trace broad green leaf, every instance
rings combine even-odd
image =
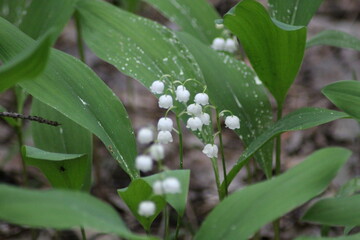
[[[164,179],[168,177],[174,177],[178,179],[181,185],[181,192],[176,194],[166,194],[165,197],[166,201],[175,209],[181,217],[184,213],[186,209],[187,199],[189,190],[190,174],[190,170],[173,170],[171,171],[167,171],[157,174],[142,178],[145,181],[151,186],[152,186],[154,182],[160,180]]]
[[[24,225],[34,227],[40,227],[62,229],[76,228],[80,226],[107,233],[113,233],[128,239],[147,239],[149,238],[133,235],[126,227],[114,209],[109,205],[83,192],[66,190],[49,190],[45,191],[24,189],[13,187],[8,185],[0,184],[0,219],[15,224]]]
[[[20,85],[34,97],[52,107],[81,126],[87,129],[101,139],[113,156],[132,179],[138,177],[138,171],[135,169],[134,162],[136,155],[136,144],[134,134],[127,114],[122,104],[112,91],[98,78],[94,72],[79,60],[57,50],[52,50],[50,54],[48,65],[43,74],[35,80],[22,82]],[[28,45],[35,42],[28,37],[13,26],[4,20],[0,18],[0,28],[5,30],[0,32],[0,59],[6,61],[20,52]]]
[[[269,6],[269,10],[272,18],[274,18],[284,23],[297,26],[307,26],[321,4],[324,0],[268,0]]]
[[[338,107],[342,110],[350,115],[360,121],[360,82],[356,81],[340,81],[331,84],[322,89],[322,93],[332,102]]]
[[[162,211],[166,204],[166,203],[163,197],[159,196],[153,194],[152,187],[146,182],[142,179],[137,179],[132,181],[128,188],[122,189],[117,191],[119,195],[127,205],[133,214],[136,218],[141,224],[145,230],[149,231],[152,223],[158,215]],[[147,217],[141,216],[138,212],[139,206],[142,201],[151,201],[155,203],[156,207],[154,215]]]
[[[306,38],[306,27],[296,27],[288,25],[272,20],[263,6],[259,3],[253,0],[244,0],[239,3],[228,13],[224,17],[224,23],[239,39],[254,69],[261,80],[273,95],[281,108],[289,88],[293,82],[298,72],[301,65],[304,53]]]
[[[31,114],[36,116],[40,116],[46,119],[53,120],[58,122],[62,125],[56,127],[36,122],[32,122],[31,127],[34,143],[36,147],[46,151],[67,154],[85,154],[84,158],[85,158],[83,165],[80,169],[76,169],[78,165],[76,162],[75,166],[75,171],[79,171],[78,174],[86,174],[82,181],[83,186],[82,189],[89,190],[91,185],[91,175],[92,153],[93,152],[92,145],[92,134],[87,130],[82,127],[54,109],[33,98]],[[67,161],[67,169],[72,172],[72,161]],[[44,172],[45,175],[50,174]]]
[[[355,177],[347,182],[343,185],[341,187],[338,192],[336,196],[339,197],[345,197],[353,195],[358,192],[360,191],[360,177]]]
[[[308,48],[319,45],[326,45],[343,48],[348,48],[360,51],[360,39],[356,38],[356,37],[344,32],[332,30],[325,30],[314,36],[314,37],[307,41],[306,48]]]
[[[194,37],[206,44],[211,44],[214,38],[221,36],[221,30],[216,29],[215,24],[215,20],[221,18],[215,9],[205,0],[173,0],[169,1],[159,0],[144,0],[153,6],[157,9],[163,14],[171,21],[177,24],[181,29],[181,30],[190,34]]]
[[[360,225],[360,195],[352,195],[354,196],[323,199],[315,203],[305,214],[301,220],[319,223],[328,225],[333,226],[345,226]]]
[[[60,34],[62,30],[71,17],[73,13],[75,8],[75,4],[77,0],[32,0],[28,7],[26,9],[25,13],[19,26],[20,29],[29,36],[35,39],[47,32],[51,28],[56,29],[52,40],[55,41]]]
[[[203,73],[210,99],[215,106],[220,110],[229,110],[235,115],[239,117],[241,121],[241,127],[235,131],[247,146],[253,141],[253,140],[267,129],[272,123],[272,112],[270,103],[262,85],[253,71],[245,64],[227,55],[218,53],[189,35],[184,33],[178,33],[178,37],[187,47],[198,63]],[[271,176],[272,155],[273,143],[269,142],[255,154],[255,158],[264,170],[267,176]]]
[[[126,10],[130,12],[131,12],[135,13],[139,8],[139,6],[141,2],[141,0],[120,0],[121,3],[121,7]]]
[[[27,146],[22,147],[22,154],[25,159],[26,164],[38,167],[44,174],[50,182],[54,188],[65,188],[69,189],[80,190],[84,188],[86,182],[86,186],[89,186],[88,180],[88,174],[90,167],[90,162],[88,161],[88,157],[84,154],[71,154],[57,153],[44,151],[40,149]]]
[[[353,235],[348,236],[334,237],[299,237],[294,240],[356,240],[360,239],[360,234],[355,234]]]
[[[247,239],[264,225],[303,204],[323,191],[330,182],[340,168],[351,155],[351,151],[341,148],[325,148],[314,153],[303,162],[281,175],[270,180],[247,187],[232,194],[215,207],[206,219],[194,239],[200,240],[204,239],[208,240],[215,239]]]
[[[10,61],[0,67],[0,92],[1,92],[21,81],[35,78],[42,73],[46,66],[50,51],[51,44],[52,32],[49,32],[43,37],[25,49],[17,55]]]
[[[333,121],[338,119],[350,117],[346,114],[341,112],[335,111],[319,108],[301,108],[289,114],[278,121],[274,125],[253,141],[243,153],[235,165],[231,170],[228,175],[228,185],[233,180],[236,175],[252,156],[255,152],[267,142],[282,133],[289,131],[294,131],[307,129],[313,127]],[[222,189],[226,186],[222,185]]]
[[[25,10],[27,6],[28,0],[0,0],[0,17],[4,18],[10,22],[17,26],[19,25],[23,16]]]

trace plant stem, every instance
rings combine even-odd
[[[164,233],[164,240],[168,239],[169,233],[169,208],[166,206],[165,206],[164,210],[163,214],[164,212],[164,222],[165,226]]]
[[[180,120],[179,116],[176,113],[176,121],[178,130],[179,144],[179,155],[180,161],[179,163],[180,169],[183,169],[183,139],[181,127]]]
[[[178,213],[177,222],[175,236],[175,240],[179,239],[178,238],[179,231],[180,229],[181,221],[181,217]]]
[[[224,196],[221,191],[221,185],[220,183],[219,172],[217,163],[217,159],[215,158],[211,158],[212,165],[215,176],[215,179],[218,192],[219,200],[221,201],[224,197]]]
[[[77,43],[78,53],[81,61],[85,63],[85,56],[83,43],[83,39],[81,29],[81,25],[79,17],[79,12],[77,11],[75,11],[74,15],[76,28],[77,38]]]
[[[223,144],[222,136],[222,132],[220,118],[218,110],[216,108],[216,114],[217,126],[219,134],[218,133],[220,148],[220,150],[222,161],[223,174],[224,178],[225,190],[224,188],[225,198],[228,194],[227,176],[226,167],[225,158]]]
[[[22,130],[21,128],[22,122],[19,118],[17,126],[15,126],[15,130],[17,135],[19,147],[19,152],[21,157],[22,167],[22,178],[23,186],[27,186],[28,177],[27,174],[27,169],[26,165],[25,160],[22,153],[23,139]]]
[[[86,235],[85,231],[83,227],[81,227],[81,230],[82,240],[86,240]]]
[[[275,174],[278,175],[281,173],[281,133],[276,139],[276,163]],[[274,238],[275,240],[279,240],[280,238],[280,218],[279,218],[275,220],[274,220],[273,224],[274,232]],[[278,104],[277,115],[277,121],[279,121],[282,117],[282,104]]]

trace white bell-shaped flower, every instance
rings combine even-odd
[[[140,155],[138,156],[137,156],[135,161],[135,165],[137,169],[144,172],[148,172],[148,171],[152,170],[153,164],[153,162],[150,156],[144,155]]]
[[[227,39],[224,45],[224,50],[228,52],[233,53],[237,50],[237,44],[235,40],[230,38],[228,39]]]
[[[207,156],[210,158],[212,158],[217,157],[218,153],[218,149],[217,145],[211,144],[206,144],[202,152]]]
[[[179,86],[178,86],[175,93],[176,93],[176,100],[180,102],[187,103],[190,97],[190,92],[187,90],[185,86],[181,85]]]
[[[209,125],[210,123],[210,115],[207,113],[202,113],[199,117],[203,124],[204,125]]]
[[[173,101],[172,96],[168,95],[164,95],[160,96],[159,100],[158,104],[159,102],[159,107],[162,108],[167,109],[173,106]]]
[[[158,161],[163,159],[165,155],[164,147],[160,144],[153,144],[150,148],[149,150],[150,154],[150,155],[154,160]]]
[[[160,144],[167,144],[171,142],[173,142],[173,140],[172,135],[170,131],[159,131],[157,138],[157,139]]]
[[[164,180],[163,179],[162,185],[164,193],[170,194],[174,194],[182,192],[181,191],[181,185],[178,179],[174,177],[169,177]]]
[[[160,118],[158,122],[157,129],[160,131],[169,131],[171,132],[173,128],[173,123],[172,119],[171,119],[167,117],[162,117],[164,118]]]
[[[215,50],[219,51],[223,51],[225,47],[225,40],[222,38],[215,38],[212,43],[211,48],[213,48]]]
[[[190,104],[187,108],[187,112],[190,116],[191,115],[199,117],[200,116],[202,112],[202,108],[200,104],[196,103],[192,104]]]
[[[141,201],[138,208],[138,213],[140,216],[147,217],[153,216],[155,214],[156,206],[154,202],[150,201]]]
[[[207,94],[205,93],[199,93],[195,95],[194,102],[196,103],[204,106],[209,104],[209,98]]]
[[[199,130],[201,131],[203,123],[202,122],[200,118],[198,117],[192,117],[187,120],[187,124],[186,127],[189,128],[193,131]]]
[[[225,126],[228,127],[228,128],[233,130],[241,128],[240,127],[240,120],[237,116],[233,115],[231,116],[227,116],[225,120]]]
[[[162,94],[164,90],[165,85],[164,84],[162,81],[157,80],[155,81],[154,81],[150,87],[151,92],[155,94]]]
[[[156,195],[160,195],[164,194],[164,191],[162,181],[158,180],[154,182],[152,186],[153,192]]]
[[[149,128],[141,128],[138,132],[137,139],[140,144],[146,144],[150,143],[154,140],[154,136],[153,131]]]

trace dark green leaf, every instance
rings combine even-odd
[[[78,174],[85,175],[82,184],[83,185],[82,189],[89,190],[91,185],[91,180],[92,148],[92,135],[89,131],[85,129],[54,109],[46,105],[33,98],[31,115],[40,116],[43,118],[59,122],[61,125],[57,127],[47,125],[36,122],[32,122],[32,135],[36,147],[46,151],[59,153],[72,154],[85,154],[83,166],[76,170],[78,163],[75,164],[75,172],[78,171]],[[72,161],[66,161],[67,165],[66,170],[73,171]],[[47,175],[52,173],[47,173],[43,172]]]
[[[335,111],[319,108],[301,108],[289,114],[281,119],[273,126],[253,141],[243,153],[238,161],[228,174],[228,185],[233,180],[236,175],[241,169],[248,161],[255,152],[267,142],[282,133],[289,131],[303,130],[309,128],[313,127],[333,121],[341,118],[345,118],[350,117],[346,114],[341,112]]]
[[[343,226],[360,225],[360,195],[352,195],[354,196],[323,199],[317,202],[307,211],[303,217],[304,221],[314,222],[334,226]]]
[[[24,146],[22,150],[22,155],[24,156],[26,164],[38,167],[44,174],[50,182],[54,188],[65,188],[69,189],[80,190],[84,188],[86,182],[86,186],[89,186],[88,179],[87,179],[90,166],[90,162],[88,161],[88,157],[84,154],[69,154],[48,152],[43,150],[27,146]]]
[[[292,25],[299,26],[307,26],[321,4],[323,0],[283,0],[268,0],[269,4],[269,9],[271,16],[279,21]]]
[[[355,234],[353,235],[348,236],[334,237],[299,237],[294,240],[356,240],[360,239],[360,234]]]
[[[128,173],[131,178],[136,178],[139,172],[135,169],[134,162],[136,155],[136,144],[134,134],[127,114],[123,106],[113,92],[97,77],[93,71],[80,61],[66,54],[56,50],[52,50],[50,56],[48,65],[43,74],[35,80],[22,82],[21,86],[34,97],[52,107],[81,126],[87,129],[100,138],[124,170]],[[0,32],[0,59],[7,61],[34,41],[18,30],[13,26],[4,20],[0,18],[0,29],[5,30]]]
[[[360,51],[360,39],[356,38],[356,37],[351,35],[344,32],[337,31],[333,30],[326,30],[321,32],[309,40],[307,41],[306,48],[308,48],[319,45],[326,45],[343,48],[348,48]]]
[[[265,224],[281,216],[314,197],[323,191],[330,182],[340,168],[350,156],[351,152],[342,148],[327,148],[318,151],[309,156],[305,161],[281,175],[277,177],[267,181],[247,187],[234,193],[218,204],[206,219],[194,239],[204,239],[208,240],[213,239],[247,239]]]
[[[123,200],[127,205],[133,214],[136,218],[147,231],[149,231],[152,223],[160,212],[162,211],[166,204],[164,198],[160,196],[153,195],[153,191],[151,186],[147,182],[142,179],[137,179],[132,181],[128,188],[118,190],[118,193]],[[156,206],[156,210],[153,216],[147,217],[141,216],[138,212],[139,206],[142,201],[150,201],[154,202]]]
[[[343,185],[341,187],[338,192],[336,196],[339,197],[344,197],[353,195],[358,192],[360,191],[360,177],[355,177],[347,182]]]
[[[1,92],[21,81],[35,78],[43,72],[46,66],[50,51],[51,43],[51,31],[43,37],[29,47],[25,49],[17,55],[10,61],[0,67],[0,92]]]
[[[244,0],[237,4],[232,10],[224,16],[224,23],[239,39],[254,69],[264,84],[274,96],[281,108],[281,106],[286,96],[288,90],[295,78],[301,65],[304,53],[306,38],[306,27],[296,27],[275,21],[271,19],[266,10],[261,4],[253,0]]]
[[[149,239],[147,238],[134,235],[127,229],[115,210],[109,205],[89,195],[82,192],[65,190],[52,190],[44,191],[23,189],[0,184],[0,219],[11,223],[35,227],[40,227],[62,229],[68,229],[82,226],[102,232],[113,233],[128,239]]]
[[[19,25],[23,16],[28,0],[0,0],[0,17],[4,18],[10,22],[17,26]]]
[[[205,0],[174,0],[170,1],[158,0],[144,0],[153,6],[157,9],[173,22],[180,26],[182,31],[186,32],[197,38],[199,40],[208,45],[212,43],[213,39],[221,35],[221,30],[216,29],[215,24],[215,20],[221,18],[214,8]]]
[[[270,103],[262,85],[253,71],[245,64],[227,55],[218,53],[189,35],[184,33],[178,33],[178,37],[187,47],[198,63],[203,73],[211,101],[216,106],[221,110],[229,110],[241,119],[241,127],[235,131],[240,137],[244,141],[245,145],[249,145],[253,140],[267,129],[272,123],[272,112]],[[255,158],[264,170],[267,176],[271,176],[272,155],[273,143],[270,142],[255,154]]]
[[[340,81],[331,84],[322,89],[322,93],[332,102],[338,107],[342,110],[350,115],[360,121],[360,82],[356,81]]]

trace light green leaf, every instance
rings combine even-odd
[[[57,153],[44,151],[40,149],[27,146],[22,147],[22,154],[25,159],[26,164],[38,167],[42,171],[49,181],[54,188],[64,188],[78,190],[84,189],[84,185],[89,186],[88,180],[88,174],[90,167],[90,162],[88,161],[88,157],[84,154],[71,154]]]
[[[154,182],[160,180],[164,179],[168,177],[174,177],[178,179],[181,185],[181,192],[176,194],[166,194],[165,197],[166,201],[175,209],[181,217],[184,213],[186,209],[187,199],[189,190],[190,174],[190,170],[173,170],[171,171],[165,171],[161,173],[142,178],[145,181],[151,186],[152,186]]]
[[[99,137],[109,150],[120,165],[131,178],[138,178],[138,171],[135,169],[134,162],[136,155],[136,144],[134,134],[127,114],[123,106],[113,92],[97,77],[93,71],[80,61],[66,54],[56,50],[52,50],[50,56],[48,65],[43,74],[34,81],[22,82],[21,86],[34,97],[47,104]],[[4,20],[0,18],[0,28],[5,30],[0,32],[0,59],[7,61],[34,41],[18,30],[13,26]]]
[[[338,192],[336,196],[339,197],[344,197],[353,195],[358,192],[360,191],[360,177],[355,177],[347,182],[343,185],[341,187]]]
[[[356,240],[360,239],[360,234],[355,234],[353,235],[348,236],[334,237],[299,237],[294,240]]]
[[[0,67],[0,92],[5,90],[19,82],[25,80],[33,79],[42,73],[46,66],[47,62],[50,52],[51,44],[52,32],[49,32],[36,42],[29,46],[31,47],[26,48],[12,59],[12,60],[1,66]]]
[[[66,229],[80,227],[80,226],[107,233],[113,233],[128,239],[149,239],[146,237],[136,236],[127,229],[115,210],[109,205],[85,193],[77,191],[61,190],[50,190],[44,191],[23,189],[2,184],[0,184],[0,219],[15,224],[24,225],[32,227],[40,227],[60,229]]]
[[[301,220],[319,223],[328,225],[333,226],[345,226],[360,225],[360,195],[352,195],[354,196],[323,199],[315,203],[305,214]]]
[[[149,231],[152,223],[159,214],[162,211],[166,204],[165,200],[162,196],[158,196],[153,194],[152,188],[147,182],[142,179],[137,179],[133,181],[127,188],[118,190],[119,195],[128,206],[132,213],[141,224],[147,232]],[[138,210],[139,210],[139,206],[142,201],[151,201],[155,203],[156,207],[155,214],[149,217],[146,217],[139,215]]]
[[[322,89],[322,93],[332,102],[338,107],[342,110],[350,115],[360,121],[360,82],[356,81],[340,81],[331,84]]]
[[[186,32],[190,34],[200,40],[204,43],[209,45],[212,43],[213,39],[220,36],[222,30],[216,29],[215,24],[215,20],[221,18],[215,9],[205,0],[173,0],[169,1],[159,0],[144,0],[153,6],[173,22],[180,26],[182,31]]]
[[[283,215],[296,207],[301,205],[322,192],[330,182],[340,168],[350,156],[351,152],[342,148],[325,148],[314,153],[303,162],[279,176],[267,181],[247,187],[232,194],[215,207],[206,219],[195,237],[196,240],[227,239],[247,239],[265,224]]]
[[[36,122],[32,122],[31,127],[33,139],[36,147],[46,151],[59,153],[72,154],[85,154],[84,158],[86,159],[82,168],[78,169],[79,174],[84,174],[82,190],[89,190],[91,185],[91,175],[92,153],[93,152],[92,145],[93,140],[90,132],[63,115],[54,109],[33,98],[31,114],[36,116],[40,116],[43,118],[59,122],[61,125],[57,127],[47,125]],[[73,167],[67,166],[68,170]]]
[[[277,21],[273,22],[266,10],[261,4],[253,0],[244,0],[239,3],[228,13],[224,17],[224,23],[239,39],[254,69],[261,80],[273,95],[280,106],[282,105],[288,90],[295,78],[301,65],[304,53],[306,38],[306,27],[296,27],[284,24]]]
[[[332,30],[326,30],[319,33],[309,40],[307,41],[306,48],[308,48],[319,45],[327,45],[336,47],[353,49],[359,51],[360,51],[360,39],[356,38],[356,37],[344,32]]]
[[[269,5],[269,9],[271,16],[279,21],[292,25],[299,26],[307,26],[321,4],[324,0],[268,0]]]
[[[0,17],[4,18],[15,25],[18,26],[23,16],[28,0],[0,0]]]
[[[231,170],[228,175],[228,185],[233,180],[236,175],[252,156],[255,152],[267,142],[282,133],[289,131],[303,130],[333,121],[338,119],[350,117],[346,114],[341,112],[335,111],[319,108],[301,108],[289,114],[281,119],[277,122],[269,129],[253,141],[243,153],[240,158],[235,165]],[[225,187],[223,183],[222,188]]]
[[[258,80],[254,72],[245,64],[227,55],[218,53],[189,35],[184,33],[178,33],[178,37],[187,47],[198,63],[203,73],[211,101],[220,111],[225,110],[229,110],[235,115],[239,117],[241,122],[241,127],[235,131],[247,146],[258,136],[265,131],[268,127],[272,125],[272,113],[271,106],[262,84]],[[271,176],[272,156],[273,143],[269,142],[255,154],[255,158],[265,172],[266,176]]]

